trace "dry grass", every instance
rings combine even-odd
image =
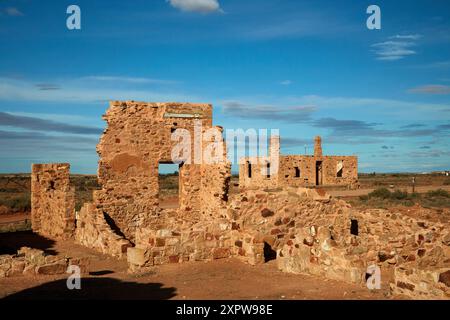
[[[413,193],[409,193],[405,191],[398,190],[391,191],[386,188],[379,188],[368,194],[354,199],[350,199],[349,201],[353,206],[371,208],[384,208],[386,209],[395,206],[412,206],[418,204],[425,208],[450,208],[450,195],[448,191],[440,189],[433,190],[423,194]]]

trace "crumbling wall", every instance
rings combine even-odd
[[[228,257],[232,254],[230,250],[232,241],[228,232],[233,227],[226,215],[227,209],[229,184],[231,177],[231,164],[226,159],[226,149],[221,129],[217,126],[214,139],[204,138],[202,146],[202,164],[182,165],[180,182],[187,178],[197,182],[187,186],[197,188],[186,193],[185,199],[191,199],[195,196],[200,208],[201,217],[192,213],[192,209],[181,206],[177,210],[171,209],[161,210],[159,217],[151,217],[142,228],[136,228],[135,247],[128,249],[128,259],[130,271],[140,270],[154,265],[192,261],[210,260]],[[187,175],[182,173],[186,165],[189,170]]]
[[[38,275],[46,275],[65,274],[70,265],[75,265],[79,267],[81,273],[86,274],[89,272],[89,258],[85,257],[79,258],[63,257],[47,254],[42,250],[26,247],[22,247],[13,255],[0,255],[0,278],[7,277],[11,277],[21,275],[33,276]]]
[[[415,299],[450,299],[450,270],[449,266],[445,267],[430,266],[424,267],[417,266],[414,262],[411,262],[395,267],[394,280],[391,284],[391,289],[394,294],[400,294]]]
[[[210,139],[206,138],[203,145],[204,160],[200,167],[201,184],[200,187],[200,199],[202,215],[215,218],[224,218],[227,207],[231,177],[231,162],[227,161],[226,145],[222,135],[223,129],[220,127],[215,127],[215,139]]]
[[[225,219],[206,219],[198,222],[188,221],[182,222],[169,218],[164,225],[160,225],[160,229],[148,228],[142,228],[137,230],[136,237],[136,246],[128,249],[128,260],[129,270],[133,272],[143,270],[152,266],[170,263],[178,263],[190,261],[208,261],[216,259],[227,258],[233,254],[231,250],[233,246],[233,241],[230,232],[232,226],[229,220]]]
[[[59,163],[55,164],[32,164],[31,189],[31,219],[33,231],[49,238],[55,238],[68,239],[73,237],[75,229],[75,191],[74,187],[70,185],[69,173],[70,165],[66,163]]]
[[[158,167],[159,163],[172,163],[172,158],[171,152],[177,141],[171,141],[171,135],[177,129],[184,129],[188,131],[193,139],[196,134],[194,126],[198,122],[204,129],[212,126],[212,106],[208,104],[168,103],[148,103],[129,101],[113,101],[103,118],[107,123],[107,127],[97,148],[100,158],[98,174],[102,188],[98,195],[98,208],[110,216],[127,239],[133,240],[138,226],[145,226],[148,219],[159,214],[158,203]],[[200,180],[199,168],[194,164],[184,164],[180,171],[180,208],[194,215],[200,213],[200,192],[199,188]],[[192,161],[194,161],[194,142],[192,145]]]
[[[133,245],[126,239],[122,235],[118,234],[119,230],[113,230],[111,225],[107,221],[102,211],[98,210],[94,204],[90,203],[85,203],[81,209],[77,214],[77,226],[75,234],[75,241],[80,244],[90,248],[95,249],[103,253],[111,255],[119,258],[123,258],[126,256],[127,248]]]
[[[268,258],[265,248],[275,251],[278,267],[285,272],[311,274],[333,279],[365,285],[367,268],[372,265],[378,265],[382,271],[381,280],[384,286],[391,285],[394,293],[400,293],[419,298],[437,298],[448,297],[448,272],[450,268],[450,246],[448,224],[438,223],[412,218],[381,209],[355,210],[346,202],[334,199],[319,190],[299,188],[285,188],[279,191],[248,190],[236,196],[230,204],[228,214],[232,219],[233,229],[239,231],[232,236],[238,249],[236,256],[251,264],[263,263]],[[231,248],[231,253],[236,253],[236,248]]]

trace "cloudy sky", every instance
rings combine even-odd
[[[228,128],[275,128],[281,131],[283,153],[296,154],[312,151],[312,140],[315,135],[322,135],[324,152],[330,154],[354,154],[359,156],[360,170],[364,172],[423,171],[450,169],[450,2],[445,0],[423,1],[372,1],[204,0],[100,1],[1,0],[0,6],[0,172],[29,172],[31,162],[70,162],[75,173],[95,173],[97,168],[96,144],[105,125],[101,118],[111,99],[123,100],[208,102],[214,105],[214,122]],[[367,8],[371,4],[380,5],[382,19],[381,30],[370,30],[366,28]],[[66,9],[72,3],[81,7],[81,30],[68,30]]]

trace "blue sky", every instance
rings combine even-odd
[[[371,1],[205,0],[99,1],[1,0],[0,6],[0,172],[29,172],[32,162],[70,162],[74,173],[96,173],[98,160],[95,147],[105,124],[101,118],[110,100],[175,101],[206,102],[214,104],[214,123],[229,128],[277,128],[282,136],[282,152],[286,154],[304,153],[306,143],[311,153],[313,136],[321,134],[325,154],[358,154],[360,171],[369,172],[428,171],[450,169],[450,1]],[[376,3],[381,9],[381,30],[369,30],[366,26],[366,7]],[[75,3],[81,8],[81,30],[68,30],[66,8]]]

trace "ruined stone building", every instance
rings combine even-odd
[[[129,101],[112,101],[104,117],[107,126],[96,149],[99,155],[98,178],[102,189],[94,191],[92,202],[84,204],[79,212],[75,212],[74,191],[70,184],[69,164],[34,164],[32,170],[32,225],[34,231],[50,238],[72,239],[78,243],[121,259],[127,259],[130,272],[141,272],[155,265],[236,257],[246,263],[257,264],[276,258],[279,269],[288,272],[310,274],[365,285],[368,267],[375,265],[382,269],[382,285],[389,285],[393,293],[401,293],[417,298],[450,298],[450,236],[448,223],[438,223],[392,214],[386,210],[355,210],[345,201],[332,198],[321,189],[298,187],[302,186],[356,183],[357,168],[356,157],[322,157],[320,139],[316,139],[315,156],[280,156],[280,171],[271,177],[258,177],[257,169],[252,167],[250,177],[247,163],[241,164],[240,180],[243,184],[239,193],[230,195],[231,164],[225,159],[215,163],[205,162],[179,163],[179,206],[175,208],[164,208],[159,205],[158,164],[172,162],[171,150],[177,141],[172,141],[171,133],[179,127],[195,136],[199,122],[203,131],[214,128],[217,138],[205,137],[207,141],[216,143],[199,146],[202,151],[209,145],[215,153],[227,155],[221,128],[212,125],[212,106],[208,104],[170,103],[149,103]],[[279,138],[273,137],[270,152],[279,152]],[[270,184],[253,183],[252,179],[268,180],[279,188],[264,188]]]
[[[356,188],[358,184],[357,156],[324,156],[322,152],[321,139],[318,135],[315,139],[314,155],[280,155],[280,137],[278,136],[270,139],[270,153],[277,152],[277,156],[279,163],[278,169],[275,173],[268,157],[249,157],[241,159],[239,171],[239,183],[241,187],[253,188],[266,187],[276,187],[293,186],[297,187],[334,186],[346,186],[350,188]]]

